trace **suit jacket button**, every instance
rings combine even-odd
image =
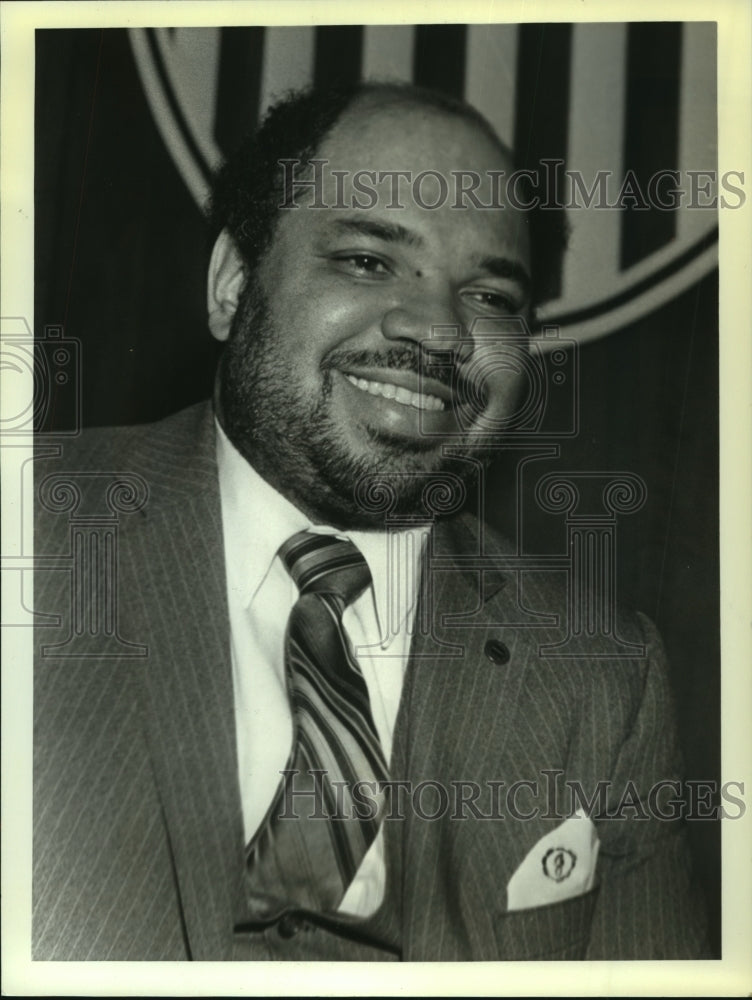
[[[287,939],[294,937],[305,926],[305,922],[301,916],[295,913],[286,913],[280,920],[278,926],[278,930],[280,937]]]
[[[502,641],[493,639],[486,642],[484,649],[485,656],[492,662],[498,664],[504,664],[508,662],[510,658],[510,653],[508,648]]]

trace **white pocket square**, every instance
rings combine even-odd
[[[507,887],[507,909],[511,911],[546,905],[566,900],[587,893],[594,886],[599,845],[599,841],[594,824],[584,813],[578,812],[539,840],[528,853],[511,878]]]

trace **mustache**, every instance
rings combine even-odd
[[[424,378],[430,378],[447,387],[461,390],[466,384],[455,356],[449,364],[431,363],[420,349],[403,348],[392,348],[382,351],[350,351],[336,350],[326,355],[321,364],[322,369],[354,367],[378,368],[412,372]]]

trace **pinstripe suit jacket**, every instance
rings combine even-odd
[[[546,818],[546,807],[523,822],[497,801],[496,812],[481,798],[477,810],[458,808],[456,799],[434,821],[424,818],[442,805],[423,798],[423,816],[409,806],[386,819],[387,892],[381,909],[367,921],[250,931],[244,928],[243,831],[239,793],[220,508],[210,407],[202,404],[152,426],[88,432],[55,460],[40,462],[37,483],[42,496],[35,552],[44,562],[35,579],[36,612],[59,616],[36,630],[33,957],[37,959],[197,960],[292,959],[454,960],[699,957],[705,954],[702,923],[692,895],[683,829],[674,822],[596,817],[601,844],[596,888],[566,902],[508,912],[505,886],[528,851],[562,819]],[[397,720],[391,771],[397,780],[438,782],[452,790],[461,782],[544,782],[543,771],[559,770],[590,792],[609,780],[607,808],[613,808],[630,780],[643,798],[652,784],[679,774],[669,695],[659,640],[646,618],[621,622],[622,637],[646,646],[643,658],[605,659],[593,645],[569,660],[542,656],[539,646],[562,639],[561,629],[522,626],[519,582],[513,574],[464,567],[462,556],[504,552],[504,545],[469,517],[436,526],[430,595],[422,597],[432,625],[426,634],[416,633]],[[114,474],[135,473],[148,485],[148,501],[114,523],[102,501]],[[563,588],[530,574],[524,585],[524,608],[548,613],[560,608]],[[59,481],[58,475],[81,491],[75,507]],[[118,592],[109,592],[104,578],[112,569]],[[108,592],[118,609],[116,622],[107,608]]]

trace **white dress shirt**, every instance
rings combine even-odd
[[[217,450],[230,625],[239,779],[246,844],[262,823],[281,781],[280,771],[288,765],[292,748],[293,727],[286,687],[284,659],[284,640],[288,616],[299,594],[277,551],[292,534],[308,529],[350,539],[362,553],[371,571],[372,585],[344,611],[343,624],[351,640],[368,689],[372,713],[386,759],[390,761],[394,729],[408,657],[418,593],[421,552],[431,526],[423,525],[398,533],[351,531],[344,533],[322,525],[313,526],[306,516],[274,489],[242,458],[217,422]],[[378,909],[385,889],[383,826],[362,862],[339,908],[343,912],[366,916]]]

